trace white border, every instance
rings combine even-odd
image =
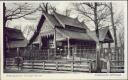
[[[1,65],[1,76],[2,80],[61,80],[59,79],[64,80],[70,80],[68,79],[72,80],[70,79],[74,80],[74,79],[76,80],[85,79],[83,80],[88,79],[98,79],[96,80],[103,79],[101,80],[106,79],[108,80],[113,79],[117,79],[122,80],[127,79],[127,53],[126,55],[127,51],[127,5],[126,1],[121,2],[124,4],[125,4],[124,9],[124,11],[126,11],[124,15],[125,15],[124,19],[125,23],[124,22],[125,27],[124,25],[125,29],[125,53],[126,51],[125,56],[125,73],[65,73],[67,74],[63,73],[52,73],[54,74],[50,73],[51,74],[45,73],[3,73],[3,57],[2,59],[3,53],[2,55],[3,51],[3,39],[2,41],[3,35],[3,26],[2,28],[3,24],[2,25],[3,21],[3,13],[1,11],[3,11],[3,3],[1,0],[0,4],[0,27],[1,25],[0,30],[0,43],[1,47],[0,45]],[[26,1],[30,3],[33,2],[37,2],[35,1]],[[72,1],[66,1],[67,2],[74,2]],[[19,1],[22,2],[27,2],[25,1]],[[91,1],[85,1],[88,2],[93,2]],[[115,2],[120,2],[118,1],[112,1]],[[80,2],[84,2],[82,1],[77,1]],[[100,2],[104,2],[102,1],[97,1]],[[7,3],[11,2],[13,1],[10,1]],[[14,1],[12,2],[16,2],[18,1]],[[107,1],[105,2],[109,2],[111,1]],[[62,2],[66,2],[64,1],[62,1]],[[42,1],[37,1],[40,2]],[[7,2],[6,0],[5,2]],[[76,0],[75,2],[77,2]]]

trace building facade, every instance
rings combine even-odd
[[[80,21],[76,18],[71,18],[60,14],[55,12],[53,14],[49,14],[45,12],[44,12],[37,26],[37,31],[36,29],[35,33],[30,40],[29,44],[31,44],[31,43],[43,50],[44,49],[50,49],[54,48],[58,51],[59,50],[67,50],[68,56],[71,56],[73,52],[74,51],[78,49],[96,49],[96,46],[97,42],[104,43],[109,43],[113,42],[113,40],[110,32],[108,27],[107,27],[100,29],[99,30],[99,38],[97,38],[96,33],[95,31],[90,31],[86,25],[85,26],[84,22],[78,22]]]

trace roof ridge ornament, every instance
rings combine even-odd
[[[78,17],[74,18],[79,21],[79,17],[78,19],[79,15],[76,16]]]

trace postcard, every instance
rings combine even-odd
[[[0,44],[1,44],[0,48],[1,66],[1,80],[75,80],[101,80],[105,79],[109,80],[113,79],[118,80],[123,80],[127,79],[127,5],[126,1],[92,1],[86,0],[84,1],[0,1],[0,18],[1,16],[0,25],[1,25],[0,30]]]

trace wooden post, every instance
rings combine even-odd
[[[49,48],[48,50],[48,61],[49,59]]]
[[[43,63],[43,70],[45,70],[45,60]]]
[[[20,66],[19,55],[19,48],[17,48],[17,65],[19,71]]]
[[[108,48],[110,49],[111,48],[111,44],[109,42],[108,44]]]
[[[56,40],[56,27],[54,27],[54,43],[55,49],[54,54],[54,58],[56,58],[56,47],[57,49]]]
[[[17,57],[19,57],[19,48],[17,48]]]
[[[89,61],[89,71],[91,74],[92,70],[92,61]]]
[[[68,36],[68,56],[66,57],[70,58],[70,40]]]
[[[71,62],[71,70],[73,73],[74,69],[74,62],[75,61]]]
[[[110,73],[111,69],[110,68],[110,60],[108,58],[107,63],[107,73]]]
[[[111,48],[110,46],[112,45],[109,43],[108,44],[108,51],[109,49],[108,54],[109,61],[111,58],[111,51],[112,53]]]
[[[80,56],[79,54],[80,58],[80,62],[81,64],[81,59],[82,49],[80,49]]]
[[[58,62],[56,62],[56,71],[58,71]]]
[[[32,69],[34,69],[34,60],[32,60]]]
[[[108,58],[109,62],[107,63],[108,67],[108,72],[111,72],[111,57],[112,59],[111,53],[112,55],[111,45],[112,44],[108,43],[109,53],[108,54]]]
[[[72,50],[72,54],[73,60],[74,62],[74,49],[70,49]]]

